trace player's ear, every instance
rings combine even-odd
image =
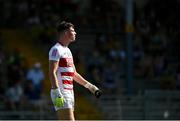
[[[64,31],[64,36],[67,36],[68,32],[69,31]]]

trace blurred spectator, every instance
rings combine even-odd
[[[12,54],[9,54],[8,58],[9,58],[7,65],[7,72],[6,76],[7,74],[8,83],[13,83],[14,79],[15,80],[23,81],[25,77],[28,66],[26,61],[27,61],[25,57],[22,54],[20,50],[16,48],[17,49],[14,49]]]
[[[102,65],[104,61],[104,60],[100,54],[99,51],[98,51],[95,49],[94,48],[92,55],[91,55],[89,59],[88,57],[88,62],[87,63],[89,72],[90,71],[95,67],[96,67],[101,70],[102,69]]]
[[[139,45],[136,45],[134,48],[133,57],[134,55],[134,60],[136,61],[140,61],[144,55],[144,53],[142,49]]]
[[[107,41],[104,47],[106,49],[105,53],[106,53],[110,54],[108,55],[108,59],[113,60],[111,61],[116,61],[118,58],[118,54],[117,54],[119,43],[116,43],[118,42],[114,39],[116,38],[113,38],[113,35],[109,35],[107,38]]]
[[[36,89],[35,86],[34,86],[32,81],[28,81],[25,86],[25,90],[24,88],[25,92],[26,95],[28,100],[31,101],[40,99],[40,95],[38,94]]]
[[[6,99],[6,104],[7,102],[6,106],[8,110],[16,110],[20,109],[22,103],[23,95],[23,89],[19,80],[15,80],[15,81],[11,83],[9,88],[7,89],[5,93]]]
[[[95,47],[100,53],[104,53],[105,51],[105,46],[107,42],[107,36],[104,34],[98,33],[96,34],[95,43]]]
[[[36,13],[31,13],[31,14],[27,20],[27,24],[28,26],[39,25],[40,23],[40,19],[38,14]]]
[[[126,59],[126,53],[125,49],[121,48],[122,49],[118,50],[118,55],[121,61],[124,62]]]
[[[110,63],[112,64],[108,63],[104,68],[103,76],[103,80],[102,84],[104,88],[104,90],[108,93],[112,93],[117,92],[117,91],[118,83],[117,85],[118,81],[118,78],[117,67],[115,63]]]
[[[168,65],[167,61],[166,61],[164,56],[162,55],[158,56],[155,56],[153,60],[153,70],[154,68],[153,72],[154,70],[154,75],[155,77],[159,77],[163,75],[165,72],[167,68],[167,63]]]
[[[31,86],[29,82],[28,81],[31,81],[34,87],[31,87],[35,89],[37,94],[38,94],[40,97],[43,90],[43,83],[44,79],[45,79],[43,70],[41,68],[41,63],[38,62],[34,64],[34,67],[29,69],[27,73],[26,80],[27,80],[27,85],[30,86]]]
[[[22,53],[18,48],[14,48],[14,49],[12,53],[11,55],[10,53],[9,59],[9,63],[14,64],[18,66],[20,66],[21,62],[24,57]]]

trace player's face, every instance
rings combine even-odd
[[[67,31],[67,35],[68,39],[72,42],[73,41],[75,41],[76,32],[75,31],[73,27],[69,27],[71,28]]]

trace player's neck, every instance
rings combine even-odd
[[[58,41],[58,43],[64,47],[67,47],[69,44],[63,41]]]
[[[58,40],[58,43],[62,45],[64,47],[69,47],[67,46],[71,43],[70,42],[66,36],[60,36]]]

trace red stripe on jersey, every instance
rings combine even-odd
[[[59,65],[61,67],[67,67],[67,63],[66,58],[60,58]]]
[[[59,65],[61,67],[72,67],[73,65],[73,59],[71,58],[60,58]]]
[[[63,84],[71,84],[72,86],[73,82],[74,81],[65,80],[63,80]]]
[[[64,76],[74,76],[74,72],[61,72],[61,75]]]
[[[65,88],[63,89],[69,90],[73,90],[73,88]]]

